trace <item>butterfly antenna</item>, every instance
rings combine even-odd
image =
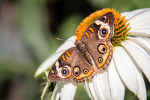
[[[76,42],[72,40],[67,40],[60,38],[56,38],[57,40],[64,41],[64,42],[67,41]],[[75,40],[75,39],[74,38],[74,40]]]
[[[58,40],[65,41],[65,39],[59,38],[55,38]]]

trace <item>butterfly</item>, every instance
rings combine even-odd
[[[48,78],[51,82],[60,81],[72,81],[76,83],[79,83],[90,80],[93,78],[96,73],[101,73],[105,72],[108,68],[108,66],[111,61],[113,53],[113,47],[110,41],[113,36],[114,32],[114,16],[113,12],[108,12],[104,14],[97,19],[91,24],[88,27],[83,33],[80,40],[76,40],[75,45],[75,47],[72,47],[65,51],[56,61],[52,66],[52,67],[49,72],[48,77]]]

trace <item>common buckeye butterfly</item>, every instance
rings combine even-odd
[[[109,64],[112,58],[113,50],[113,49],[112,45],[110,41],[113,35],[114,31],[114,16],[112,12],[107,12],[99,18],[94,21],[83,33],[80,40],[76,40],[75,45],[75,47],[73,47],[65,51],[58,59],[54,64],[50,70],[48,77],[48,78],[51,82],[58,81],[73,81],[77,83],[80,83],[91,79],[94,77],[95,73],[101,73],[107,70]]]

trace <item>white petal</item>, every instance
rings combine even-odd
[[[51,100],[61,100],[59,99],[64,100],[73,100],[73,98],[74,98],[77,87],[77,85],[75,84],[69,83],[57,82],[57,83],[54,90],[52,94]]]
[[[136,43],[140,46],[147,52],[150,54],[150,40],[146,38],[142,39],[144,38],[138,37],[130,37],[129,39]]]
[[[61,96],[60,92],[57,92],[56,97],[54,100],[60,100],[60,94]],[[53,100],[53,99],[52,98],[52,100]]]
[[[90,89],[88,83],[90,82],[85,81],[84,84],[84,88],[85,88],[87,93],[91,100],[93,100],[94,99]]]
[[[130,31],[131,35],[138,37],[150,37],[150,34],[149,33],[139,32],[131,32]]]
[[[125,89],[123,84],[121,80],[120,81],[120,77],[119,77],[114,64],[114,63],[113,59],[112,62],[111,62],[109,67],[108,70],[108,74],[110,86],[112,98],[112,100],[124,100]]]
[[[64,43],[58,48],[56,52],[63,51],[61,50],[66,50],[70,48],[76,46],[74,44],[76,40],[75,41],[75,36],[73,36],[69,38],[64,42],[66,43]]]
[[[95,91],[98,97],[98,99],[105,100],[111,100],[111,94],[109,84],[107,72],[103,72],[105,73],[97,74],[95,75],[93,81]]]
[[[51,67],[51,64],[52,66],[55,62],[62,54],[63,53],[68,49],[72,47],[74,47],[75,40],[75,36],[74,36],[70,37],[70,38],[66,40],[66,42],[59,47],[56,52],[57,53],[55,53],[48,58],[40,65],[35,74],[35,78],[36,77],[45,71],[49,68]]]
[[[130,23],[131,30],[129,32],[132,34],[130,35],[141,36],[145,36],[145,35],[149,37],[150,37],[150,9],[149,8],[147,9],[142,9],[130,12],[127,16],[126,14],[126,17]]]
[[[56,53],[51,56],[44,61],[39,67],[35,73],[35,76],[33,77],[36,77],[45,71],[52,66],[55,62],[65,51],[60,51]]]
[[[143,78],[141,74],[137,73],[139,74],[135,73],[137,74],[137,78],[138,82],[137,84],[139,85],[137,93],[138,98],[141,100],[147,100],[146,97],[147,99],[146,88],[145,83]]]
[[[127,12],[122,13],[122,16],[126,16],[126,18],[131,20],[131,19],[135,17],[135,15],[137,15],[142,12],[150,8],[142,8],[144,9],[139,9]]]
[[[51,99],[52,100],[59,100],[60,97],[60,93],[62,85],[61,83],[57,82],[52,94]]]
[[[122,44],[128,51],[135,61],[140,68],[144,73],[150,82],[150,57],[146,51],[138,45],[133,42],[129,41],[125,41],[127,42],[122,42]]]
[[[146,90],[144,81],[141,75],[137,69],[135,65],[137,64],[135,63],[133,63],[132,59],[131,59],[126,51],[121,47],[116,47],[114,54],[114,58],[113,56],[115,63],[116,67],[119,74],[124,83],[128,88],[130,90],[136,94],[140,100],[146,100]]]
[[[98,97],[97,97],[93,84],[94,86],[93,82],[87,82],[86,81],[85,86],[86,91],[91,99],[92,100],[98,100]]]
[[[127,20],[129,18],[127,16],[131,13],[129,12],[124,12],[123,11],[122,16],[126,16]]]
[[[125,52],[122,47],[116,47],[115,51],[114,52],[114,57],[113,55],[115,66],[116,64],[116,68],[118,72],[118,73],[123,81],[126,85],[131,91],[136,92],[138,88],[137,84],[135,83],[137,83],[136,76],[134,72],[134,70],[132,66],[134,66],[131,60],[130,58],[129,60],[129,58]]]
[[[73,100],[76,92],[77,86],[76,84],[70,83],[65,83],[61,90],[61,100]]]
[[[50,84],[50,81],[48,81],[45,86],[42,93],[41,98],[41,100],[43,100],[46,93]]]

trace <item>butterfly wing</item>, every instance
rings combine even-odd
[[[110,62],[112,58],[113,53],[113,49],[112,45],[110,41],[106,42],[102,42],[99,40],[100,41],[93,42],[89,42],[89,43],[86,47],[89,52],[93,58],[96,65],[98,69],[98,72],[102,72],[106,70],[107,69]]]
[[[48,78],[51,82],[58,81],[65,81],[70,79],[71,77],[72,70],[71,63],[74,58],[73,54],[74,55],[76,51],[75,47],[73,47],[69,49],[62,54],[54,64],[50,70],[48,77]]]
[[[84,53],[78,51],[77,49],[78,52],[76,52],[76,58],[74,59],[74,63],[71,65],[73,65],[72,68],[73,68],[72,71],[72,77],[74,82],[80,83],[86,81],[84,80],[88,80],[92,79],[95,73],[95,70],[92,63],[91,56],[87,51],[82,52]]]
[[[81,40],[79,41],[81,42],[86,45],[85,46],[85,47],[88,51],[91,56],[92,56],[95,63],[98,69],[98,71],[102,72],[107,68],[109,63],[110,63],[112,57],[113,49],[112,45],[110,41],[113,35],[114,31],[114,16],[112,12],[109,12],[105,14],[98,19],[88,27],[88,28],[82,36]]]
[[[94,70],[91,64],[83,57],[85,56],[90,57],[90,55],[81,53],[76,47],[73,47],[69,49],[64,53],[62,54],[52,67],[49,73],[48,78],[49,80],[53,82],[56,81],[64,81],[73,80],[75,82],[79,83],[92,78],[94,74]]]
[[[100,40],[106,41],[110,41],[113,35],[114,31],[114,16],[112,12],[109,12],[105,14],[99,18],[89,26],[85,32],[83,34],[80,41],[81,42],[83,43],[88,42]]]

